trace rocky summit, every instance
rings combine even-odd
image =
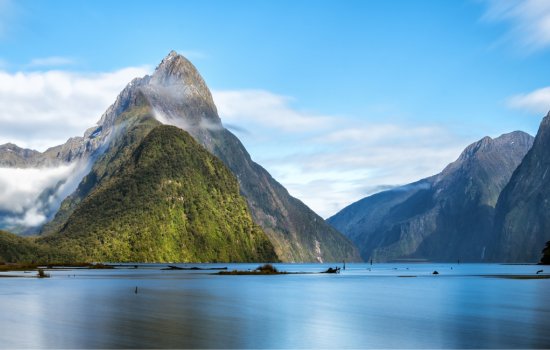
[[[55,162],[71,162],[77,159],[89,159],[92,165],[77,187],[60,205],[53,219],[41,228],[43,237],[53,237],[60,234],[66,238],[81,231],[70,227],[84,227],[75,224],[85,212],[89,222],[102,221],[103,217],[111,214],[89,209],[91,201],[109,188],[122,177],[130,176],[124,169],[136,150],[154,128],[155,123],[175,126],[185,131],[202,147],[222,162],[236,179],[239,191],[254,222],[268,237],[278,259],[291,262],[354,261],[361,260],[358,251],[351,242],[300,201],[295,198],[264,169],[253,161],[237,137],[224,128],[207,85],[194,66],[185,58],[172,50],[162,61],[152,75],[134,79],[124,88],[115,101],[102,116],[97,126],[90,128],[82,138],[73,139],[65,145],[46,151],[47,156],[30,152],[25,161],[29,167],[40,165],[44,158],[55,158]],[[86,250],[82,250],[83,256],[96,256]],[[144,221],[149,220],[150,213],[144,210]],[[16,161],[23,162],[24,157],[20,156]],[[99,256],[108,257],[103,250]],[[253,255],[247,255],[249,260],[254,260]],[[263,251],[269,252],[268,244]],[[229,260],[234,259],[228,255],[224,255]],[[151,182],[151,187],[159,185]],[[44,238],[43,243],[51,239]],[[214,259],[210,254],[207,259]],[[256,243],[262,240],[253,239]]]
[[[359,248],[364,260],[385,261],[404,259],[415,259],[437,261],[485,261],[490,258],[489,252],[495,244],[495,238],[492,231],[496,205],[501,192],[533,143],[533,137],[525,133],[517,131],[494,139],[486,137],[468,146],[455,162],[448,165],[441,173],[414,183],[399,187],[367,197],[345,208],[334,216],[328,219],[329,223],[349,237]],[[509,256],[499,256],[500,261],[507,261]]]

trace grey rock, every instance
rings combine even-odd
[[[494,231],[496,244],[490,253],[491,259],[496,261],[525,262],[538,262],[542,255],[541,250],[550,237],[550,112],[541,123],[533,145],[521,163],[500,195],[496,208],[496,214]]]
[[[425,259],[439,261],[485,261],[488,257],[488,250],[493,243],[492,231],[495,206],[502,190],[533,143],[533,137],[519,130],[493,139],[486,137],[468,146],[455,162],[448,165],[441,173],[414,183],[379,193],[363,199],[345,208],[334,216],[328,219],[329,223],[349,237],[358,247],[364,260],[385,261],[400,259]]]

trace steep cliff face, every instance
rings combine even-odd
[[[244,200],[240,195],[237,181],[223,163],[209,153],[184,131],[176,127],[159,125],[145,106],[138,110],[132,109],[121,116],[122,122],[131,123],[130,128],[121,137],[126,149],[111,147],[97,165],[108,165],[112,170],[108,176],[104,176],[97,182],[94,190],[79,203],[58,232],[43,237],[37,241],[70,252],[79,261],[160,262],[231,262],[276,261],[277,257],[267,236],[252,220]]]
[[[496,208],[496,216],[494,232],[496,244],[490,255],[492,260],[499,261],[522,262],[537,262],[540,258],[540,250],[550,238],[550,112],[542,121],[532,147],[512,176],[509,182],[502,192]]]
[[[441,261],[451,261],[459,259],[465,261],[483,261],[487,259],[487,249],[492,243],[491,234],[493,225],[494,209],[500,193],[509,180],[513,172],[532,145],[533,138],[522,132],[513,132],[494,139],[487,137],[467,147],[456,161],[450,164],[439,174],[408,185],[373,195],[349,206],[327,221],[333,225],[356,243],[364,259],[373,259],[377,261],[386,261],[396,259],[423,259]]]
[[[156,120],[164,124],[173,125],[186,131],[212,154],[221,159],[237,178],[241,193],[245,198],[255,223],[261,226],[270,239],[279,258],[285,261],[357,261],[361,258],[352,243],[301,202],[289,195],[285,188],[272,178],[266,170],[251,160],[250,156],[239,140],[230,132],[224,128],[219,117],[210,92],[203,79],[193,65],[181,55],[171,52],[160,64],[152,75],[134,79],[121,93],[115,102],[103,115],[98,126],[104,133],[103,146],[98,148],[107,154],[109,148],[121,141],[117,135],[125,130],[125,125],[118,122],[121,115],[144,104],[148,106]],[[82,201],[95,190],[100,180],[111,173],[109,162],[105,162],[105,166],[95,167],[82,182],[76,191],[65,200],[55,218],[42,229],[45,234],[59,231]]]

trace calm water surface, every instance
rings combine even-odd
[[[533,275],[541,267],[525,265],[445,264],[348,264],[347,269],[338,275],[216,276],[204,271],[163,271],[160,265],[142,265],[136,269],[52,271],[50,279],[24,278],[0,278],[0,348],[550,348],[550,279],[529,280],[500,278],[499,275]],[[313,272],[325,270],[330,265],[276,264],[280,270]],[[258,264],[206,265],[241,269],[255,268]],[[435,269],[441,273],[436,276],[431,274]],[[33,276],[19,272],[11,274]]]

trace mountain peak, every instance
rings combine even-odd
[[[117,117],[124,111],[137,104],[145,98],[148,104],[155,112],[155,116],[161,123],[166,124],[176,125],[192,133],[191,126],[200,126],[202,121],[207,120],[208,124],[221,125],[211,93],[205,82],[194,65],[183,56],[172,50],[158,65],[152,75],[132,80],[119,95],[115,103],[109,107],[102,117],[98,124],[106,128],[113,125]]]
[[[515,143],[519,144],[528,150],[531,146],[533,142],[533,137],[530,135],[522,131],[516,131],[504,134],[503,134],[493,139],[487,135],[480,140],[471,144],[463,151],[458,160],[466,160],[476,156],[481,152],[490,152],[514,145]]]
[[[155,83],[167,86],[184,84],[185,85],[198,85],[202,88],[206,88],[206,85],[196,68],[190,61],[183,56],[172,50],[161,62],[157,67],[151,78]]]
[[[480,140],[473,143],[466,147],[466,148],[461,154],[459,157],[458,161],[464,161],[470,159],[476,155],[480,150],[484,150],[491,145],[494,141],[491,137],[487,136],[486,136],[481,139]]]

